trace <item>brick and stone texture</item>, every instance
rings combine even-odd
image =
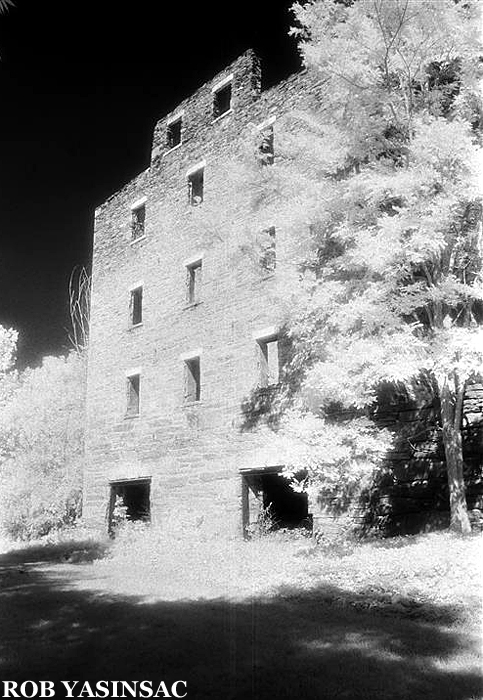
[[[270,274],[237,253],[236,242],[250,231],[251,204],[236,197],[234,180],[227,175],[225,164],[245,148],[247,134],[275,116],[275,143],[278,126],[293,110],[308,106],[318,89],[318,79],[304,71],[269,90],[261,92],[259,61],[250,50],[159,121],[155,127],[150,166],[98,208],[95,219],[88,384],[84,515],[87,523],[105,523],[111,483],[117,480],[151,478],[151,520],[158,524],[175,512],[192,513],[230,533],[241,532],[241,469],[277,464],[277,456],[266,452],[263,429],[242,432],[240,404],[259,381],[257,334],[281,324],[281,310],[274,289],[294,272],[284,262],[284,227],[277,227],[277,269]],[[201,400],[186,403],[184,393],[184,358],[190,353],[199,354],[201,370]],[[212,119],[213,87],[232,74],[232,110],[220,118]],[[126,374],[133,370],[140,371],[140,409],[138,417],[126,417]],[[198,206],[189,206],[187,172],[204,161],[204,203]],[[186,290],[187,262],[202,258],[202,281],[199,301],[189,304]],[[130,289],[143,286],[143,324],[129,327]],[[132,241],[131,206],[145,197],[145,235]],[[182,143],[170,150],[165,142],[168,122],[182,114]]]
[[[376,525],[388,534],[415,533],[424,530],[444,528],[449,525],[449,495],[443,442],[439,418],[440,409],[437,401],[434,397],[422,395],[411,399],[388,393],[380,400],[375,417],[379,425],[390,429],[397,438],[387,459],[386,468],[377,481],[368,497],[366,507],[361,515],[364,523]],[[483,385],[474,381],[467,387],[463,408],[462,433],[467,505],[470,511],[483,509],[483,482],[481,476],[483,453]]]
[[[264,92],[260,86],[260,67],[256,56],[248,51],[158,122],[155,126],[150,166],[97,209],[95,221],[88,383],[84,517],[89,524],[105,525],[109,506],[110,484],[122,480],[150,479],[151,520],[156,524],[173,517],[205,523],[228,534],[242,534],[242,502],[253,495],[242,490],[242,472],[280,466],[282,459],[271,451],[264,420],[254,420],[251,430],[241,429],[246,421],[241,408],[259,382],[259,348],[256,338],[280,327],[284,314],[283,297],[294,271],[290,238],[281,221],[266,220],[265,227],[276,224],[277,266],[274,272],[264,270],[240,250],[257,232],[252,201],[237,196],[237,178],[226,164],[247,155],[247,146],[257,127],[274,119],[275,161],[277,136],[289,133],[298,111],[309,108],[321,89],[317,77],[305,70]],[[378,420],[401,434],[397,449],[391,456],[387,481],[379,483],[360,522],[369,514],[386,521],[390,530],[412,531],[448,518],[443,454],[431,404],[412,405],[391,401],[379,405]],[[465,412],[466,456],[472,484],[469,489],[470,507],[481,506],[481,445],[482,387],[474,386],[468,393]],[[192,353],[200,357],[201,391],[200,401],[185,401],[185,359]],[[232,75],[232,110],[217,119],[213,119],[213,87]],[[204,202],[196,207],[188,203],[188,174],[191,168],[204,162]],[[140,373],[140,411],[137,417],[126,417],[127,373]],[[202,259],[202,274],[199,298],[191,304],[187,296],[187,264]],[[130,291],[140,285],[143,289],[143,317],[141,325],[130,327]],[[145,235],[133,241],[131,228],[132,206],[145,198]],[[171,119],[182,116],[182,143],[169,150],[166,133]],[[322,517],[314,505],[314,519]]]
[[[448,484],[438,401],[430,391],[421,391],[419,396],[410,397],[387,385],[380,393],[373,417],[379,427],[387,429],[394,435],[394,442],[373,482],[358,501],[351,504],[350,513],[351,524],[362,534],[380,533],[385,535],[408,534],[447,528],[450,521]],[[483,530],[483,481],[482,477],[483,455],[483,384],[474,380],[467,386],[463,406],[462,431],[466,500],[474,530]],[[339,513],[329,500],[313,505],[314,530],[329,537],[334,537],[347,528],[347,518]],[[333,421],[345,421],[352,412],[336,410],[328,416]]]

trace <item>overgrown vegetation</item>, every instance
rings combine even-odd
[[[240,191],[251,196],[260,229],[269,223],[290,234],[296,245],[280,259],[288,328],[294,352],[288,370],[305,375],[298,391],[286,405],[285,419],[278,418],[274,439],[281,441],[288,477],[305,467],[307,478],[299,485],[328,503],[346,507],[358,496],[359,486],[370,480],[384,464],[392,437],[373,420],[379,391],[387,385],[410,400],[423,391],[432,396],[445,453],[452,529],[463,534],[470,531],[465,494],[461,425],[465,386],[483,373],[481,202],[477,176],[481,159],[481,104],[478,88],[481,48],[479,37],[479,7],[474,1],[374,0],[342,3],[335,0],[319,0],[293,8],[298,25],[294,30],[304,62],[321,80],[323,95],[309,112],[292,114],[286,125],[277,128],[275,163],[269,167],[246,166]]]
[[[334,546],[318,548],[305,538],[274,533],[250,541],[213,539],[208,532],[187,530],[173,526],[169,531],[136,523],[128,523],[120,530],[107,559],[95,562],[95,573],[105,578],[105,586],[120,593],[153,596],[163,599],[240,598],[278,595],[283,590],[288,597],[318,589],[326,591],[324,601],[339,605],[375,609],[413,616],[426,614],[425,610],[438,605],[447,613],[450,608],[455,616],[474,615],[479,606],[482,552],[481,535],[462,540],[447,532],[354,543],[345,539],[343,547]]]
[[[75,268],[69,281],[69,300],[71,331],[68,336],[73,349],[65,356],[43,358],[41,366],[18,372],[15,367],[15,357],[18,332],[0,326],[0,534],[18,540],[30,540],[65,528],[68,532],[81,515],[85,420],[86,365],[89,324],[90,278],[84,268]],[[14,3],[5,2],[4,7]]]
[[[250,420],[266,419],[295,489],[309,492],[337,510],[346,510],[371,483],[386,458],[393,437],[372,419],[380,388],[389,385],[410,397],[423,390],[435,397],[439,413],[436,428],[443,438],[448,475],[452,529],[467,534],[470,529],[465,497],[461,427],[464,387],[481,372],[483,362],[481,204],[476,178],[481,138],[481,110],[477,81],[481,48],[478,35],[478,5],[473,1],[380,0],[347,2],[319,0],[294,7],[297,37],[304,62],[319,75],[325,93],[311,113],[291,115],[285,131],[277,128],[275,162],[254,163],[253,150],[260,152],[260,132],[248,146],[251,168],[228,173],[246,212],[247,194],[254,207],[247,224],[255,246],[236,241],[237,250],[247,248],[258,266],[268,240],[253,233],[253,228],[265,231],[274,226],[290,233],[296,248],[277,256],[291,350],[280,390],[256,390],[247,405],[245,429],[254,427]],[[43,367],[17,375],[11,368],[15,334],[0,328],[0,464],[4,527],[14,537],[32,537],[74,520],[78,515],[83,416],[83,353],[44,361]],[[87,345],[89,280],[82,270],[70,286],[74,345],[82,352]],[[231,227],[219,223],[232,208],[206,203],[196,212],[207,238]],[[277,408],[276,421],[270,421],[274,401]]]
[[[74,352],[65,357],[46,357],[40,367],[18,373],[13,368],[16,334],[0,328],[2,341],[3,370],[0,374],[0,479],[2,486],[0,493],[0,530],[14,539],[29,539],[43,535],[54,529],[72,525],[80,515],[82,476],[84,429],[85,356]]]

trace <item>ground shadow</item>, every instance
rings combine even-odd
[[[154,602],[137,597],[115,596],[76,588],[76,581],[86,581],[96,573],[91,565],[28,563],[27,553],[23,562],[9,554],[0,559],[3,584],[0,590],[1,612],[0,677],[22,681],[28,679],[73,680],[118,680],[187,681],[189,699],[252,700],[284,699],[317,700],[342,698],[376,700],[434,698],[441,700],[465,700],[478,697],[482,686],[476,672],[444,662],[456,651],[471,654],[471,640],[460,628],[448,626],[444,611],[439,610],[439,622],[404,619],[328,604],[335,589],[320,588],[307,593],[285,590],[275,597],[244,602],[189,600]]]
[[[107,537],[104,540],[98,539],[73,540],[56,543],[49,543],[34,545],[26,545],[10,551],[4,554],[0,554],[0,566],[3,571],[7,568],[17,564],[27,564],[39,562],[68,562],[73,563],[93,561],[102,557],[105,553],[109,545]]]

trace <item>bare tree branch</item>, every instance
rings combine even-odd
[[[13,0],[0,0],[0,14],[5,14],[10,8],[15,6]]]
[[[69,281],[69,304],[71,323],[71,330],[69,334],[69,338],[75,350],[80,353],[86,349],[88,344],[89,330],[90,295],[91,283],[91,279],[85,268],[77,266],[72,271]]]

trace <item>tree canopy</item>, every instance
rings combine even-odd
[[[478,6],[475,2],[407,0],[359,0],[343,3],[332,0],[318,0],[292,8],[298,25],[291,31],[298,39],[303,62],[320,78],[322,97],[311,112],[292,114],[284,128],[277,129],[277,158],[274,166],[260,169],[256,185],[263,194],[257,197],[285,228],[290,230],[297,245],[291,254],[299,275],[293,286],[287,321],[295,350],[291,368],[303,369],[304,377],[295,402],[286,417],[284,429],[294,445],[292,474],[304,453],[311,485],[324,493],[332,483],[334,493],[359,480],[361,464],[368,474],[382,460],[388,437],[369,419],[381,387],[388,384],[402,388],[410,395],[423,385],[436,396],[448,472],[452,528],[466,533],[469,529],[463,475],[461,416],[465,385],[483,370],[481,201],[477,177],[481,167],[481,107],[477,85],[480,65]],[[334,403],[355,413],[345,421],[345,433],[327,419]]]
[[[15,357],[18,334],[15,330],[6,328],[0,325],[0,408],[10,396],[16,375],[14,369]]]
[[[45,534],[52,529],[74,522],[80,512],[83,456],[85,376],[85,357],[73,352],[66,357],[46,357],[40,367],[26,370],[16,376],[7,399],[0,407],[0,479],[2,486],[0,493],[0,528],[7,534],[16,538],[25,539]]]

